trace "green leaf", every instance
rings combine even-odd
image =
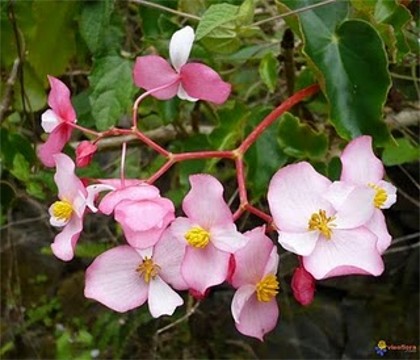
[[[27,111],[34,112],[38,111],[44,108],[47,102],[47,98],[45,90],[43,84],[43,79],[40,79],[38,75],[34,69],[28,62],[23,65],[23,70],[24,76],[23,78],[25,106]],[[21,91],[21,85],[20,81],[17,81],[14,86],[14,103],[15,109],[19,111],[23,111],[22,98]]]
[[[278,62],[276,58],[272,52],[265,55],[261,61],[259,67],[259,72],[260,76],[264,83],[268,88],[272,94],[276,88],[278,81],[278,76],[279,66]]]
[[[238,7],[230,4],[223,3],[221,4],[211,5],[206,11],[203,15],[199,24],[196,31],[196,40],[199,40],[206,36],[217,37],[235,37],[236,35],[233,22],[237,17],[238,11]]]
[[[33,196],[38,199],[43,200],[45,200],[46,196],[42,186],[43,185],[38,182],[34,181],[31,181],[26,184],[26,189],[27,193]]]
[[[326,135],[321,133],[318,133],[313,130],[306,124],[302,124],[298,118],[289,113],[286,113],[281,117],[278,132],[278,140],[285,153],[291,156],[298,158],[321,159],[326,155],[328,148],[328,139]]]
[[[210,51],[212,52],[216,52],[222,54],[230,54],[236,51],[240,48],[241,43],[239,39],[235,37],[223,38],[215,38],[207,37],[202,40],[203,45]]]
[[[382,156],[382,160],[385,166],[389,166],[398,165],[410,162],[417,161],[420,159],[420,149],[419,145],[415,146],[406,138],[399,138],[394,140],[397,142],[390,141],[385,147]]]
[[[237,24],[240,25],[248,25],[252,23],[254,18],[255,4],[255,0],[244,0],[242,4],[240,5],[237,16]]]
[[[253,201],[255,201],[266,194],[269,182],[275,172],[287,162],[287,156],[280,147],[277,138],[279,123],[277,122],[267,129],[266,129],[251,148],[246,153],[244,158],[247,165],[247,179],[250,184],[249,188],[251,192]],[[273,108],[261,107],[253,110],[249,122],[249,124],[253,129]]]
[[[30,167],[28,162],[22,154],[18,153],[14,156],[13,163],[13,167],[11,171],[11,172],[17,179],[22,181],[25,182],[29,180],[30,174]]]
[[[133,83],[132,76],[132,65],[131,61],[122,58],[118,56],[111,55],[99,59],[95,61],[93,70],[89,79],[93,90],[90,99],[92,110],[92,115],[95,119],[96,125],[99,130],[105,130],[116,125],[122,116],[128,113],[132,105],[132,98],[136,90]]]
[[[385,124],[382,120],[382,110],[390,84],[387,56],[384,49],[384,44],[375,29],[368,22],[357,20],[351,20],[343,21],[347,13],[347,2],[341,1],[326,6],[303,12],[299,14],[300,23],[305,44],[304,51],[309,58],[312,64],[316,66],[318,80],[322,85],[330,106],[330,119],[340,136],[348,140],[363,134],[371,134],[378,144],[385,144],[389,138],[389,132]],[[314,4],[318,1],[302,0],[296,1],[286,0],[282,2],[293,9]]]
[[[98,0],[96,1],[88,1],[83,3],[83,7],[80,19],[80,33],[88,46],[90,51],[95,54],[100,50],[103,44],[103,39],[109,25],[111,14],[114,8],[114,0]]]

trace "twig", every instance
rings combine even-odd
[[[131,2],[150,7],[160,9],[160,10],[175,14],[176,15],[187,18],[199,21],[201,20],[201,18],[195,15],[190,14],[175,10],[171,8],[166,7],[162,5],[151,2],[144,0],[128,0]]]
[[[401,242],[409,240],[420,236],[420,232],[417,232],[415,233],[403,236],[396,238],[392,241],[391,246],[395,245],[396,244],[401,243]]]
[[[10,227],[13,227],[19,225],[35,222],[46,218],[49,216],[46,214],[36,217],[27,219],[18,220],[13,222],[9,222],[9,223],[1,227],[0,226],[0,231],[4,230]]]
[[[413,184],[418,190],[420,190],[420,186],[417,182],[411,175],[403,166],[399,165],[398,166],[399,168],[407,177]]]
[[[412,249],[420,247],[420,242],[417,242],[417,243],[400,247],[392,249],[385,251],[384,255],[387,255],[393,253],[401,252]]]
[[[12,99],[13,89],[15,83],[17,78],[17,76],[21,62],[19,58],[15,58],[12,69],[6,83],[6,86],[4,91],[4,95],[0,105],[0,123],[1,123],[5,120],[6,116],[5,115],[10,105]]]

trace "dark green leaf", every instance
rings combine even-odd
[[[298,118],[288,113],[286,113],[281,117],[278,131],[278,140],[285,153],[294,157],[299,158],[322,159],[325,155],[328,149],[328,139],[326,135],[321,133],[318,133],[313,130],[306,124],[302,124]]]
[[[47,102],[47,98],[45,90],[43,85],[43,81],[29,63],[25,63],[23,67],[24,77],[24,92],[25,106],[28,111],[33,112],[38,111],[44,108]],[[23,111],[22,99],[21,92],[21,82],[16,82],[14,86],[14,103],[15,109],[19,111]]]
[[[382,160],[386,166],[398,165],[409,162],[418,161],[420,158],[420,150],[419,146],[415,146],[406,138],[399,138],[394,140],[397,142],[390,141],[385,147],[382,156]]]
[[[23,155],[19,153],[18,153],[14,156],[13,163],[13,167],[11,171],[12,174],[18,179],[24,182],[28,181],[29,179],[30,173],[30,169],[29,164]]]
[[[235,37],[236,35],[234,29],[235,27],[233,22],[237,17],[238,11],[238,7],[230,4],[223,3],[210,6],[203,15],[201,20],[197,28],[196,33],[196,40],[199,40],[206,36],[217,37]]]

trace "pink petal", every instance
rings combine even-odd
[[[56,167],[56,172],[54,176],[55,183],[57,184],[58,190],[58,197],[62,200],[66,200],[73,203],[78,198],[82,195],[86,196],[87,192],[83,184],[79,178],[74,174],[75,165],[70,157],[65,154],[62,153],[54,155]]]
[[[371,231],[371,232],[377,236],[378,240],[377,245],[377,249],[380,254],[383,254],[388,247],[390,246],[392,238],[388,231],[386,221],[384,216],[381,210],[375,209],[374,213],[369,222],[365,224],[365,227]]]
[[[237,231],[236,226],[234,223],[226,225],[213,227],[210,230],[211,241],[215,247],[222,251],[233,253],[245,246],[248,240],[244,235]]]
[[[369,136],[360,136],[349,143],[344,150],[340,158],[342,163],[342,172],[340,180],[362,185],[366,185],[370,182],[375,183],[383,178],[384,174],[384,168],[382,162],[374,155],[372,148],[372,138]]]
[[[356,186],[353,184],[342,181],[334,181],[329,187],[327,191],[324,193],[323,197],[327,200],[333,205],[334,209],[339,209],[343,204],[346,200],[350,194],[355,188]]]
[[[54,155],[61,153],[64,147],[69,140],[71,136],[73,128],[65,123],[61,123],[50,133],[45,143],[39,146],[37,150],[37,154],[39,158],[44,165],[48,167],[55,167]]]
[[[180,243],[187,244],[187,242],[185,238],[185,234],[193,227],[194,227],[199,225],[193,222],[189,219],[184,217],[178,217],[171,223],[170,228],[170,230],[172,234]]]
[[[183,88],[182,84],[179,84],[178,90],[177,92],[177,96],[182,100],[187,100],[193,102],[195,102],[199,100],[198,98],[194,98],[188,95],[184,88]]]
[[[290,232],[305,232],[308,227],[308,223],[310,218],[313,213],[317,213],[321,209],[329,213],[333,210],[330,204],[323,197],[331,183],[327,178],[317,173],[309,163],[305,162],[289,165],[279,170],[273,177],[269,185],[268,196],[268,203],[276,226],[282,230]]]
[[[95,185],[90,185],[86,187],[87,194],[86,203],[86,204],[92,212],[96,213],[98,210],[95,205],[94,203],[98,194],[103,191],[111,191],[115,190],[115,188],[109,185],[101,184],[93,184]]]
[[[269,259],[271,252],[274,247],[273,243],[265,234],[265,227],[258,227],[250,231],[249,231],[244,234],[249,240],[244,248],[238,251],[234,255],[236,268],[233,275],[231,281],[233,287],[238,288],[247,284],[256,284],[264,277],[264,270]]]
[[[240,316],[243,309],[246,303],[255,293],[256,292],[255,285],[245,284],[242,286],[240,286],[234,294],[231,305],[231,311],[235,322],[239,322]]]
[[[98,182],[102,184],[109,185],[119,190],[124,188],[138,185],[144,183],[144,181],[136,179],[125,179],[124,184],[126,186],[122,186],[121,181],[121,179],[97,179]]]
[[[308,231],[299,233],[295,232],[279,231],[278,240],[280,244],[284,249],[299,255],[306,256],[312,253],[315,248],[317,242],[320,234],[318,231]]]
[[[204,295],[207,288],[222,283],[226,279],[228,272],[230,254],[217,249],[210,243],[204,248],[200,249],[187,246],[185,256],[181,268],[181,272],[185,280],[190,288]]]
[[[169,99],[175,96],[177,93],[179,81],[176,81],[180,76],[169,64],[166,60],[161,57],[153,55],[137,57],[133,72],[134,81],[137,86],[146,90],[152,90],[170,83],[174,81],[174,84],[165,89],[153,93],[152,96],[158,99],[165,100]]]
[[[169,50],[171,62],[174,68],[179,72],[180,68],[186,63],[189,57],[194,39],[194,31],[189,25],[173,33],[169,46]]]
[[[279,255],[278,255],[276,246],[274,246],[270,253],[270,254],[263,272],[264,277],[269,274],[277,274],[279,262]]]
[[[185,255],[186,245],[175,238],[170,230],[166,230],[159,241],[155,244],[154,250],[153,259],[161,268],[159,275],[163,280],[177,290],[185,290],[189,288],[181,274],[181,265]]]
[[[216,104],[221,104],[225,102],[229,96],[231,91],[231,85],[228,83],[223,81],[217,72],[205,65],[197,63],[188,63],[182,67],[180,72],[181,76],[182,85],[189,96],[203,100],[212,102]]]
[[[185,197],[183,201],[183,209],[185,213],[191,220],[207,230],[214,226],[221,225],[225,225],[233,223],[233,217],[231,212],[223,197],[223,192],[224,190],[222,185],[214,176],[203,174],[189,176],[189,180],[191,185],[191,189]]]
[[[376,192],[371,188],[367,186],[360,186],[354,188],[340,206],[336,208],[337,212],[335,216],[336,218],[333,222],[336,226],[337,229],[350,229],[358,227],[365,224],[372,216],[375,208],[373,200]]]
[[[314,251],[308,256],[303,258],[303,262],[305,269],[313,275],[316,280],[324,279],[329,277],[356,274],[366,274],[378,276],[383,272],[384,268],[383,262],[376,248],[377,239],[375,235],[365,228],[361,227],[360,228],[349,230],[335,230],[330,240],[320,239]]]
[[[105,252],[96,258],[86,271],[85,289],[84,293],[87,298],[93,299],[118,312],[125,312],[140,306],[147,300],[148,292],[148,286],[136,270],[142,259],[134,249],[128,246],[119,246]]]
[[[150,281],[149,285],[148,302],[149,310],[152,316],[156,318],[162,315],[172,315],[177,307],[183,305],[183,299],[165,282],[158,276],[156,278]]]
[[[70,91],[65,84],[58,79],[49,75],[48,78],[51,88],[48,99],[48,104],[51,108],[62,120],[70,122],[75,122],[76,116],[75,112],[70,100]]]
[[[235,325],[238,331],[244,335],[254,337],[262,341],[265,334],[274,329],[278,321],[279,311],[277,303],[275,298],[268,302],[261,302],[257,300],[256,296],[251,296],[244,304],[240,313],[239,318]]]
[[[83,224],[82,219],[77,216],[73,215],[71,219],[59,234],[57,234],[51,246],[52,251],[55,256],[60,259],[64,261],[69,261],[73,259],[74,255],[74,251],[81,232],[83,228]]]
[[[136,186],[129,186],[122,189],[119,189],[108,194],[104,197],[99,206],[99,210],[103,213],[107,215],[111,214],[114,210],[118,203],[122,201],[127,199],[133,201],[147,200],[154,199],[160,196],[159,189],[151,185],[145,184],[141,184]]]

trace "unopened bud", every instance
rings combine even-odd
[[[295,271],[292,278],[291,285],[294,297],[301,304],[305,306],[310,304],[314,300],[315,286],[315,280],[312,275],[308,272],[302,267],[298,267]]]
[[[84,167],[88,165],[91,161],[94,154],[97,150],[97,146],[88,141],[83,141],[77,146],[76,151],[76,165],[79,167]]]

